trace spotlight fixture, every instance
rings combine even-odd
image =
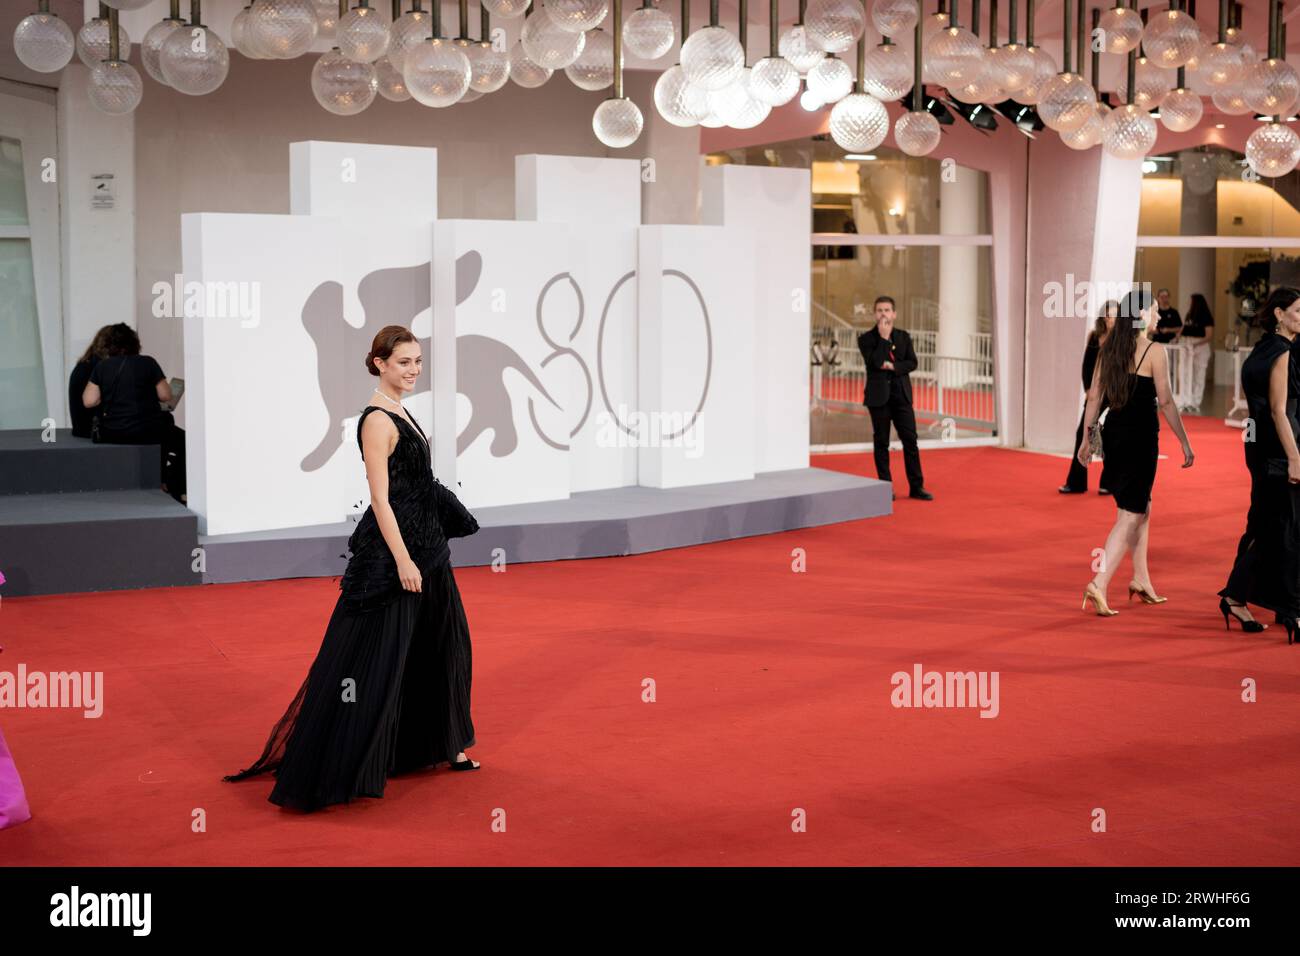
[[[1033,106],[1020,103],[1014,100],[1006,100],[995,105],[996,111],[1008,119],[1018,129],[1027,136],[1032,139],[1035,133],[1045,128],[1045,124],[1041,120]]]

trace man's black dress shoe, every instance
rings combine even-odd
[[[919,489],[909,493],[909,497],[915,499],[927,501],[933,500],[934,497],[931,493],[924,489]]]
[[[1062,494],[1081,494],[1086,493],[1087,489],[1085,488],[1078,488],[1067,485],[1063,485],[1058,488],[1058,492]]]

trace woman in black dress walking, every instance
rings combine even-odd
[[[1119,310],[1119,302],[1109,299],[1104,305],[1088,337],[1083,355],[1081,373],[1083,389],[1086,393],[1090,388],[1100,347],[1113,327]],[[1087,466],[1072,456],[1066,483],[1057,489],[1060,494],[1081,494],[1087,492],[1088,476]],[[1076,432],[1074,447],[1077,449],[1085,434],[1086,402]],[[1107,494],[1104,473],[1098,490],[1102,494]]]
[[[1242,365],[1241,379],[1248,406],[1247,427],[1255,430],[1244,442],[1246,464],[1251,478],[1251,496],[1245,531],[1240,540],[1236,559],[1225,587],[1218,593],[1226,629],[1235,617],[1246,632],[1261,632],[1265,626],[1254,620],[1245,604],[1252,603],[1275,612],[1277,621],[1286,629],[1289,643],[1294,642],[1300,611],[1300,446],[1297,441],[1300,429],[1296,406],[1300,403],[1300,371],[1294,350],[1300,328],[1300,290],[1280,286],[1269,295],[1258,314],[1265,333]]]
[[[387,326],[376,335],[365,367],[381,380],[358,422],[358,436],[373,500],[348,541],[351,556],[340,583],[341,592],[316,659],[295,698],[273,730],[264,751],[252,767],[223,779],[234,782],[274,770],[277,781],[268,799],[278,805],[308,811],[363,796],[382,797],[388,776],[448,762],[452,770],[474,770],[480,766],[463,752],[476,743],[470,713],[471,651],[468,625],[452,570],[447,539],[476,533],[478,525],[454,494],[432,476],[428,438],[400,404],[401,394],[412,391],[423,365],[418,342],[408,328]]]
[[[1191,467],[1194,456],[1170,389],[1168,359],[1162,344],[1149,342],[1138,332],[1151,322],[1154,310],[1148,292],[1133,291],[1122,301],[1116,323],[1099,352],[1097,367],[1089,391],[1085,415],[1085,435],[1076,454],[1082,464],[1092,455],[1087,433],[1097,419],[1103,401],[1110,405],[1102,435],[1106,483],[1116,502],[1118,516],[1108,536],[1100,569],[1085,589],[1083,607],[1092,602],[1098,616],[1116,615],[1106,602],[1107,587],[1125,554],[1132,550],[1133,576],[1129,585],[1130,601],[1135,594],[1148,604],[1163,603],[1167,598],[1157,596],[1151,583],[1147,559],[1150,518],[1150,498],[1159,456],[1157,408],[1163,413],[1181,443],[1185,467]]]

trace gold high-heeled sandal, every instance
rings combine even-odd
[[[1130,603],[1134,595],[1140,596],[1143,603],[1151,605],[1167,602],[1168,598],[1162,596],[1158,596],[1138,586],[1135,581],[1129,584],[1128,588]]]
[[[1111,616],[1118,615],[1118,611],[1110,609],[1104,596],[1093,582],[1089,582],[1085,590],[1081,610],[1086,610],[1089,600],[1093,602],[1098,616]]]

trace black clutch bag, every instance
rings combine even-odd
[[[437,517],[445,538],[464,537],[476,533],[480,526],[474,517],[459,500],[453,491],[434,478],[434,492]]]

